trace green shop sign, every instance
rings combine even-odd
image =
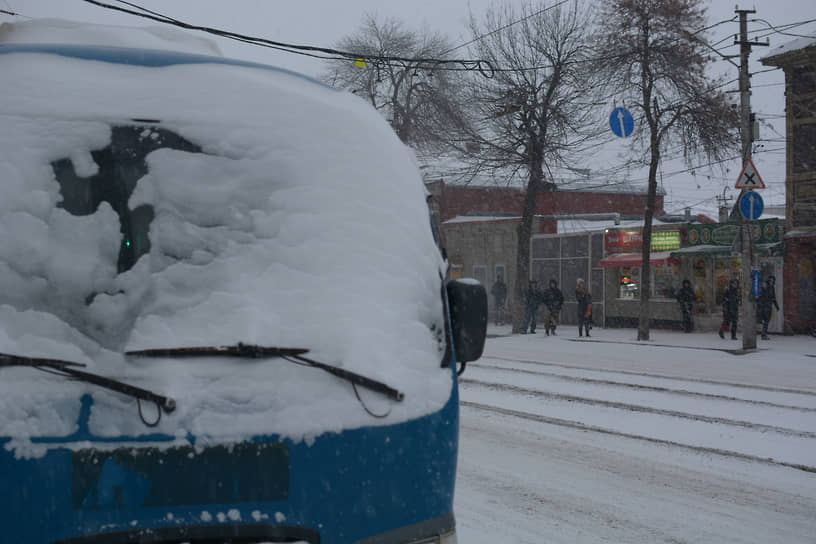
[[[740,224],[735,222],[724,223],[698,224],[689,225],[687,232],[688,238],[687,242],[688,246],[708,245],[731,246],[738,232]],[[765,219],[752,222],[755,243],[772,243],[779,242],[781,238],[778,218]]]

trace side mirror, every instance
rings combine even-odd
[[[475,279],[457,279],[449,282],[446,287],[451,321],[451,330],[456,360],[459,364],[477,360],[481,357],[485,343],[487,326],[488,308],[486,289]]]

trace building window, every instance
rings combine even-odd
[[[638,265],[637,267],[622,267],[618,268],[619,273],[618,282],[618,298],[625,300],[634,300],[639,298],[640,278],[640,273],[641,269]]]
[[[668,262],[663,265],[651,265],[650,270],[651,279],[650,286],[650,299],[658,300],[674,300],[680,283],[679,274],[679,264],[675,262]],[[618,298],[624,300],[636,300],[640,298],[641,273],[641,266],[618,267]]]
[[[473,265],[473,278],[479,281],[482,285],[487,286],[487,267],[484,265]]]
[[[652,298],[666,300],[674,300],[676,295],[676,291],[680,284],[679,275],[679,262],[669,261],[662,265],[654,265],[651,267],[652,285]]]
[[[503,264],[496,264],[495,267],[495,279],[498,279],[500,276],[505,282],[506,284],[507,279],[505,271],[505,265]]]

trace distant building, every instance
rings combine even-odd
[[[569,303],[577,274],[586,279],[589,286],[598,275],[597,261],[601,259],[602,229],[593,234],[590,230],[601,229],[603,224],[613,226],[627,219],[642,220],[647,198],[646,187],[584,183],[569,185],[569,189],[556,189],[538,193],[536,215],[533,220],[531,247],[526,250],[531,257],[529,273],[545,287],[550,279],[558,279],[568,299],[564,312],[565,322],[570,322],[574,312]],[[474,277],[489,288],[499,274],[504,278],[511,294],[516,284],[516,257],[518,250],[517,230],[520,223],[524,194],[521,188],[504,186],[471,184],[450,184],[439,179],[425,183],[438,207],[442,244],[446,250],[450,265],[450,277]],[[581,235],[574,230],[564,233],[564,221],[587,221],[586,230]],[[655,205],[655,215],[664,215],[663,204],[664,193],[659,193]],[[594,248],[591,253],[568,253],[573,244]],[[595,302],[602,306],[603,298],[599,292]],[[558,252],[550,252],[556,245]],[[521,278],[523,286],[528,278]],[[513,304],[510,296],[507,304]]]
[[[816,76],[816,37],[797,39],[771,51],[769,55],[761,59],[762,64],[783,68],[785,74],[786,118],[786,221],[784,275],[784,300],[786,328],[800,333],[816,326]]]

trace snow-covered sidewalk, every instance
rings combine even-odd
[[[757,350],[746,352],[742,351],[742,335],[738,334],[738,340],[722,339],[715,333],[707,332],[684,333],[680,331],[657,329],[650,330],[650,341],[637,341],[637,330],[630,328],[593,328],[590,338],[578,337],[577,325],[563,325],[558,327],[556,336],[546,336],[542,328],[532,335],[512,335],[510,325],[498,326],[489,323],[484,357],[510,357],[523,360],[552,360],[564,365],[593,369],[602,369],[701,379],[799,390],[816,391],[816,338],[805,335],[772,335],[769,340],[758,339]]]

